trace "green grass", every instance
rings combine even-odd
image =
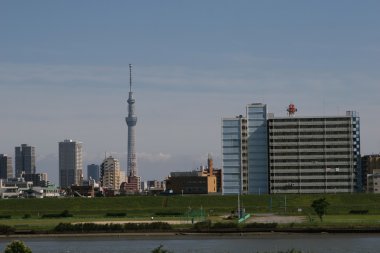
[[[351,215],[340,214],[336,215],[327,215],[323,217],[323,221],[320,221],[319,217],[315,215],[308,216],[311,219],[306,219],[303,223],[281,224],[278,225],[279,228],[286,228],[290,227],[295,228],[343,228],[341,229],[350,228],[380,228],[380,215],[367,215],[369,214],[361,215]]]
[[[60,222],[69,222],[109,220],[149,219],[152,215],[157,220],[180,219],[187,219],[187,213],[191,210],[200,212],[201,209],[208,218],[215,222],[223,221],[219,216],[228,214],[237,207],[237,196],[225,196],[189,195],[181,196],[132,196],[108,198],[57,198],[35,199],[0,199],[0,215],[12,215],[12,219],[1,219],[0,224],[12,225],[20,227],[39,228],[52,228]],[[380,194],[335,194],[325,195],[321,194],[299,195],[245,195],[240,197],[241,205],[245,208],[247,213],[272,213],[286,215],[301,215],[313,217],[313,221],[295,225],[296,226],[339,226],[343,224],[355,226],[380,226]],[[327,214],[323,223],[319,222],[310,206],[312,201],[324,196],[330,204],[327,210]],[[75,217],[69,218],[45,219],[39,218],[44,214],[60,213],[64,210],[68,210]],[[115,218],[105,217],[106,213],[127,213],[126,218]],[[160,218],[156,213],[166,213],[184,213],[182,217],[163,216]],[[368,214],[349,215],[350,210],[368,210]],[[22,219],[25,214],[29,214],[32,218]]]
[[[152,216],[158,212],[174,212],[185,213],[191,209],[202,209],[208,213],[221,214],[228,213],[237,207],[237,196],[223,196],[192,195],[188,196],[134,196],[107,198],[57,198],[35,199],[0,199],[0,215],[9,215],[22,217],[26,214],[33,216],[40,216],[44,214],[59,213],[66,209],[76,216],[92,216],[94,217],[103,216],[107,213],[126,212],[128,217],[138,216],[136,217]],[[241,205],[245,207],[247,212],[252,213],[261,213],[298,214],[298,209],[302,209],[302,213],[314,213],[310,206],[313,200],[324,196],[330,204],[328,211],[329,214],[347,214],[352,210],[368,210],[370,214],[380,214],[380,195],[372,194],[337,194],[335,195],[250,195],[241,196]]]

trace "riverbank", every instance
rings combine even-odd
[[[117,235],[143,235],[147,234],[151,235],[160,234],[167,235],[189,234],[193,233],[200,234],[216,233],[214,234],[253,233],[363,233],[380,233],[380,215],[329,215],[325,216],[323,222],[315,217],[299,216],[287,216],[271,214],[257,214],[252,216],[243,223],[239,224],[236,219],[226,219],[221,217],[210,219],[197,220],[171,219],[150,219],[146,218],[140,219],[93,219],[89,218],[83,219],[64,218],[60,219],[29,219],[25,220],[21,219],[16,219],[4,220],[0,226],[0,234],[7,236],[30,236],[39,235],[60,236],[80,234],[89,234],[94,235],[98,234]],[[42,226],[41,221],[46,223]]]

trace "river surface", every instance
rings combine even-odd
[[[380,234],[279,234],[223,235],[184,235],[162,236],[119,236],[71,237],[20,238],[31,249],[33,253],[125,253],[129,252],[144,253],[149,253],[158,246],[163,245],[165,249],[175,253],[233,253],[237,252],[241,253],[274,252],[278,250],[285,250],[294,249],[301,250],[306,253],[376,253],[380,252]],[[0,238],[0,251],[3,252],[6,245],[13,239],[11,238]]]

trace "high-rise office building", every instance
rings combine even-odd
[[[268,147],[267,134],[266,105],[257,103],[247,105],[246,110],[246,116],[241,115],[234,118],[222,118],[222,168],[223,177],[222,190],[223,194],[255,194],[268,193],[268,158],[267,151]]]
[[[12,178],[13,174],[12,159],[11,157],[5,154],[0,154],[0,179],[3,179]]]
[[[348,111],[345,116],[300,117],[292,115],[288,117],[281,117],[275,118],[273,114],[269,116],[268,125],[269,137],[270,193],[338,193],[362,191],[362,175],[360,157],[360,121],[357,112]]]
[[[246,128],[247,121],[242,115],[235,118],[223,118],[222,121],[222,194],[241,194],[244,192],[248,193],[248,184],[247,147]]]
[[[115,190],[119,190],[120,188],[121,181],[120,174],[120,165],[119,160],[114,158],[111,156],[107,157],[107,159],[106,157],[101,165],[101,176],[100,180],[102,186],[108,189]]]
[[[88,180],[92,179],[96,181],[99,181],[100,177],[100,169],[99,165],[93,164],[87,166],[87,176]]]
[[[83,171],[82,150],[82,143],[71,140],[64,140],[63,142],[59,142],[59,177],[60,187],[64,188],[69,187],[72,185],[80,185],[83,177],[82,169]]]
[[[22,144],[21,146],[15,147],[15,176],[17,177],[21,177],[22,173],[31,174],[35,174],[36,172],[35,147],[31,146],[29,146],[26,144]]]

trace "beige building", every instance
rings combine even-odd
[[[119,160],[114,158],[111,156],[107,157],[107,159],[106,157],[101,165],[101,183],[102,187],[114,190],[118,190],[120,189],[121,179],[121,174],[124,174],[120,172],[120,164]]]
[[[216,183],[216,176],[212,175],[212,176],[208,175],[203,171],[192,171],[188,172],[171,172],[169,177],[166,181],[166,189],[171,190],[176,194],[204,194],[215,193],[217,192]]]

